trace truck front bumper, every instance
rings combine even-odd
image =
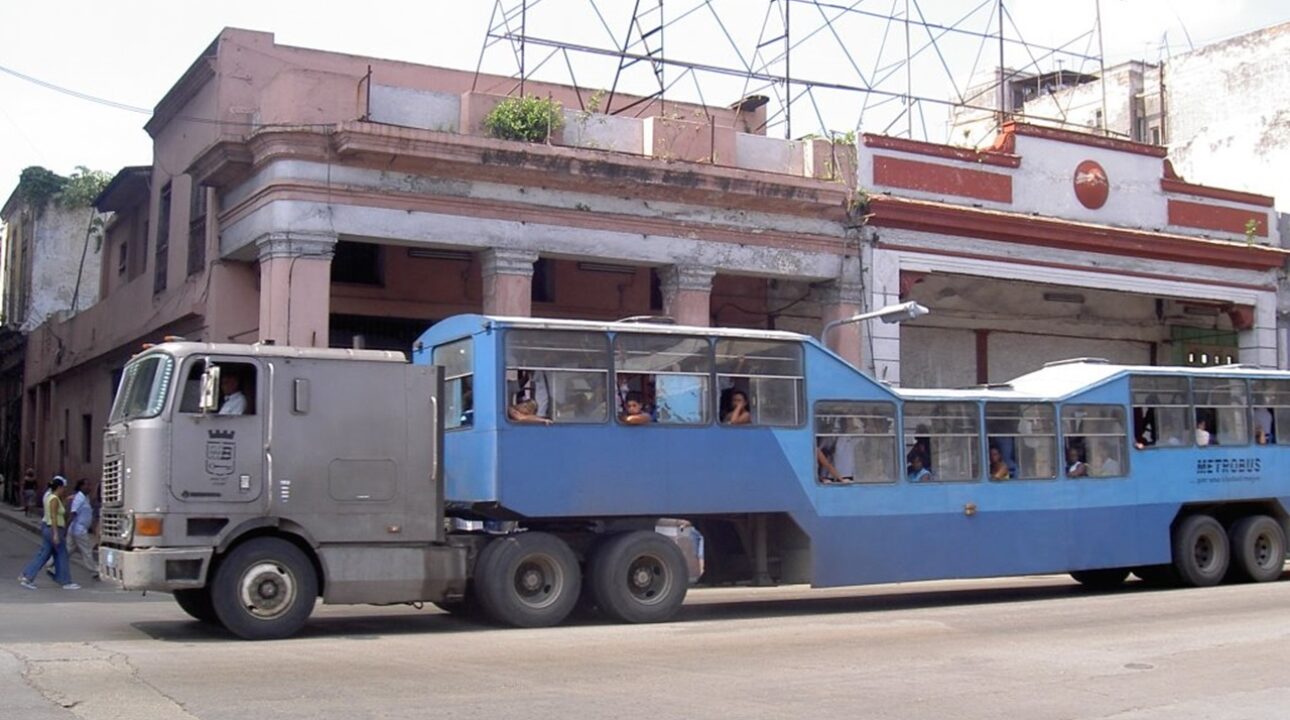
[[[99,569],[102,578],[116,582],[126,590],[147,590],[170,591],[179,589],[204,587],[214,548],[164,548],[127,550],[101,546],[99,553]]]

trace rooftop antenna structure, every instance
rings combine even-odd
[[[936,16],[919,0],[823,0],[494,0],[471,89],[524,94],[536,80],[573,87],[580,108],[615,115],[658,114],[677,103],[697,105],[712,118],[710,108],[743,107],[739,99],[757,95],[770,97],[763,125],[749,130],[793,139],[809,132],[825,137],[870,126],[879,132],[938,142],[956,139],[929,136],[927,113],[972,114],[997,129],[1011,118],[1013,85],[1046,75],[1042,67],[1060,59],[1085,74],[1104,69],[1100,52],[1100,1],[1092,0],[1093,27],[1051,47],[1027,42],[1004,0],[959,0],[935,5]],[[974,77],[989,46],[998,46],[998,69],[988,87],[973,86]],[[1057,108],[1057,118],[1030,111],[1032,121],[1065,124],[1065,109]],[[588,102],[595,92],[605,98],[603,103]]]

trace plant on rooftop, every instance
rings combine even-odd
[[[502,100],[484,119],[484,128],[490,136],[501,139],[535,142],[543,142],[548,140],[552,134],[560,129],[563,123],[563,110],[561,104],[552,98],[526,97],[512,97]]]
[[[59,205],[68,208],[89,207],[93,201],[111,181],[112,177],[108,172],[92,170],[84,166],[77,166],[75,171],[66,181],[56,199]]]
[[[25,203],[37,212],[42,211],[50,200],[61,191],[67,183],[67,179],[45,168],[38,166],[31,166],[22,170],[16,193]]]

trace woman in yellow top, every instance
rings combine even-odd
[[[34,579],[52,555],[54,559],[55,581],[66,590],[78,590],[80,586],[71,581],[66,542],[67,526],[64,499],[67,491],[66,480],[60,476],[55,476],[51,481],[43,502],[44,510],[41,527],[42,541],[41,547],[26,567],[18,582],[28,589],[37,589]]]

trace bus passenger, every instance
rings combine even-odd
[[[622,423],[630,425],[636,425],[647,424],[653,421],[651,416],[644,412],[642,395],[637,391],[627,393],[623,406],[623,412],[619,419]]]
[[[751,416],[747,396],[743,391],[737,390],[733,390],[729,397],[729,406],[722,416],[722,422],[726,424],[735,425],[751,424]]]
[[[1196,446],[1206,446],[1210,444],[1211,436],[1207,429],[1206,420],[1198,418],[1196,421],[1195,432]]]
[[[854,477],[844,476],[830,460],[822,447],[817,446],[816,451],[816,459],[821,471],[818,474],[821,482],[835,483],[848,482],[852,482]]]
[[[911,453],[908,458],[908,471],[907,478],[909,482],[926,482],[932,479],[930,471],[923,466],[923,459],[921,455],[916,453]]]
[[[1275,441],[1273,437],[1273,413],[1269,408],[1261,407],[1253,410],[1255,429],[1255,439],[1257,444],[1268,444]]]
[[[1067,448],[1067,477],[1086,477],[1088,474],[1088,466],[1080,458],[1079,452],[1076,447],[1072,446]]]
[[[1011,478],[1012,474],[1007,465],[1004,461],[1000,449],[996,446],[991,445],[989,449],[990,471],[990,478],[996,480],[1002,480]]]
[[[538,414],[538,403],[532,399],[525,399],[513,405],[508,408],[508,416],[511,421],[521,423],[551,425],[553,420],[543,417]]]

